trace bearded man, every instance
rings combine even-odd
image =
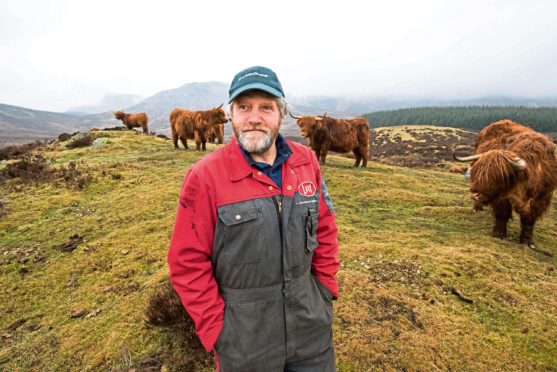
[[[235,75],[229,90],[229,109],[234,136],[229,144],[203,157],[187,171],[180,193],[176,219],[168,255],[171,280],[186,309],[196,324],[196,331],[206,350],[214,352],[218,371],[234,371],[336,371],[332,333],[333,301],[338,295],[338,284],[335,278],[339,265],[336,221],[331,200],[314,154],[306,147],[287,140],[278,133],[288,108],[281,85],[275,73],[266,67],[253,66]]]

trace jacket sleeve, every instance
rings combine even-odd
[[[224,317],[224,302],[218,291],[218,287],[213,274],[213,268],[211,260],[216,216],[215,200],[211,190],[195,170],[190,169],[186,175],[180,193],[175,223],[167,259],[170,271],[170,278],[186,309],[195,323],[197,333],[203,345],[208,352],[212,350],[222,328]]]
[[[316,278],[331,292],[335,299],[338,297],[338,283],[335,276],[339,269],[340,263],[338,257],[338,232],[332,202],[314,154],[312,154],[313,165],[316,170],[316,179],[319,186],[320,196],[319,215],[317,231],[317,237],[319,245],[314,252],[312,263],[312,271]]]

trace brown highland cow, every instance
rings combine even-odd
[[[549,208],[554,190],[557,186],[557,163],[555,147],[547,137],[529,128],[509,120],[501,120],[486,127],[478,134],[475,145],[474,155],[466,157],[454,157],[460,161],[471,161],[470,180],[470,196],[474,203],[474,210],[480,210],[487,205],[491,205],[495,219],[493,236],[503,239],[507,236],[507,222],[511,218],[513,210],[520,215],[521,227],[520,243],[535,249],[533,237],[534,224]]]
[[[366,167],[369,154],[370,131],[368,122],[363,118],[341,119],[337,119],[327,116],[305,116],[299,117],[289,114],[296,120],[301,132],[301,136],[309,138],[310,143],[310,147],[315,153],[320,163],[324,166],[328,150],[341,153],[353,152],[356,160],[354,166],[357,168],[362,160],[362,167]]]
[[[115,119],[122,120],[123,124],[128,130],[132,130],[134,128],[142,128],[144,133],[148,133],[148,117],[146,113],[139,113],[133,114],[129,113],[125,113],[122,111],[113,112],[115,116]]]
[[[210,143],[212,143],[223,144],[224,140],[224,124],[217,124],[212,127],[212,128],[209,134],[209,138],[208,139]]]
[[[195,141],[196,145],[196,151],[201,150],[206,151],[206,143],[212,130],[213,126],[226,123],[228,120],[224,111],[221,106],[208,110],[193,111],[185,109],[176,109],[172,111],[169,117],[173,143],[175,148],[178,149],[178,139],[180,139],[185,149],[188,149],[187,139],[191,139]]]

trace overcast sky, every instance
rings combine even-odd
[[[234,1],[46,0],[0,0],[0,102],[42,110],[63,111],[73,106],[96,103],[107,93],[137,94],[147,96],[191,82],[218,81],[229,83],[236,72],[253,65],[264,65],[276,71],[288,97],[311,94],[359,96],[363,95],[462,98],[491,94],[530,96],[557,96],[557,1],[473,0],[464,1],[420,0],[363,1],[359,0]]]

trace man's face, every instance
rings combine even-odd
[[[231,116],[232,127],[237,140],[243,149],[250,153],[260,155],[264,154],[273,146],[283,120],[281,116],[275,99],[269,96],[254,94],[249,94],[240,97],[234,101]]]

